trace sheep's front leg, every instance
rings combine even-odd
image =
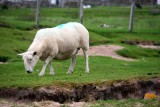
[[[76,56],[73,56],[71,60],[71,63],[68,71],[67,74],[72,74],[76,63]]]
[[[40,73],[39,72],[39,76],[43,76],[45,72],[47,66],[50,62],[52,59],[52,57],[48,57],[45,61],[42,69]]]
[[[51,62],[49,63],[50,71],[50,75],[54,75],[55,73],[54,72],[54,68],[52,66]]]

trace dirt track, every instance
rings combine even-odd
[[[104,45],[101,45],[97,46],[91,46],[89,50],[89,56],[109,56],[113,58],[115,58],[121,60],[133,61],[134,59],[124,57],[117,54],[116,51],[121,50],[124,48],[124,47],[116,45],[106,45],[108,46]],[[83,55],[83,53],[81,49],[78,54],[79,55]]]

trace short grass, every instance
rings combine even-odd
[[[24,71],[24,66],[22,61],[11,62],[7,64],[1,64],[0,67],[1,74],[0,77],[0,87],[30,87],[39,86],[52,85],[65,86],[65,87],[72,84],[74,85],[78,84],[93,83],[100,83],[105,81],[124,80],[132,79],[137,78],[149,78],[156,77],[160,76],[160,69],[159,65],[160,63],[159,59],[155,58],[144,58],[143,60],[139,61],[132,62],[122,61],[114,59],[107,57],[88,57],[90,58],[89,62],[90,66],[90,74],[85,74],[84,63],[84,58],[79,56],[77,59],[77,62],[74,73],[71,75],[67,75],[66,73],[69,67],[70,61],[71,60],[61,61],[53,61],[53,65],[55,70],[55,76],[50,76],[49,73],[49,69],[48,69],[43,77],[38,77],[38,74],[42,68],[43,63],[39,62],[36,66],[34,72],[31,74],[26,74],[28,73]],[[150,73],[153,75],[148,75],[148,73]]]
[[[7,62],[7,64],[0,64],[0,87],[31,87],[49,85],[61,85],[66,86],[70,84],[95,83],[100,83],[106,81],[123,80],[135,78],[145,78],[160,77],[160,59],[159,61],[160,54],[160,50],[152,49],[145,49],[132,45],[122,44],[121,41],[128,40],[140,40],[155,41],[160,43],[160,15],[150,15],[150,7],[145,7],[140,10],[136,10],[135,24],[134,33],[128,33],[128,27],[129,7],[110,7],[110,9],[107,7],[95,7],[97,8],[88,9],[84,10],[84,24],[89,31],[90,35],[90,46],[95,45],[106,44],[104,45],[113,44],[120,45],[126,47],[122,50],[117,52],[119,54],[123,56],[134,58],[137,60],[132,62],[131,62],[114,59],[107,57],[89,57],[90,74],[84,74],[84,59],[81,55],[77,57],[77,64],[74,72],[71,76],[66,74],[71,60],[61,61],[53,61],[53,67],[54,65],[56,76],[49,76],[49,72],[48,68],[47,71],[43,77],[38,77],[38,73],[39,73],[42,67],[43,63],[39,62],[36,66],[35,71],[29,75],[25,72],[23,62],[17,54],[26,51],[33,39],[36,32],[34,20],[34,9],[24,8],[19,9],[14,8],[10,8],[7,10],[1,10],[0,13],[0,62]],[[64,23],[71,21],[79,21],[78,16],[78,9],[72,8],[60,9],[62,8],[41,8],[41,16],[40,27],[53,27],[59,24]],[[107,24],[112,27],[107,28],[103,28],[99,26],[102,24]],[[148,76],[148,73],[153,74]]]
[[[102,33],[102,31],[105,32],[127,32],[128,30],[129,16],[130,8],[126,6],[113,6],[109,7],[98,7],[84,10],[84,25],[89,29],[98,31]],[[16,28],[26,30],[33,29],[35,24],[34,22],[35,18],[34,19],[35,14],[35,10],[34,9],[24,8],[10,8],[7,10],[1,10],[0,15],[0,21],[2,25],[7,26],[12,28]],[[78,8],[46,8],[41,8],[40,13],[41,16],[40,20],[40,24],[41,26],[45,26],[52,27],[62,23],[65,23],[71,21],[79,21],[79,14],[78,16],[79,11]],[[158,33],[160,25],[159,24],[160,15],[152,15],[151,12],[151,7],[143,7],[143,9],[136,9],[135,13],[134,26],[134,31],[137,32],[154,33]],[[103,24],[108,24],[112,27],[105,29],[107,28],[101,28],[100,25]]]
[[[114,100],[100,101],[96,102],[93,104],[91,104],[91,107],[159,107],[160,103],[159,101],[154,99],[155,100],[150,100],[136,99],[124,99],[120,100]]]

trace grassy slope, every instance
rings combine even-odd
[[[107,7],[100,7],[96,8],[90,9],[84,11],[85,15],[84,25],[89,29],[90,33],[90,45],[107,44],[116,44],[124,46],[125,48],[124,50],[117,52],[120,54],[129,57],[137,58],[139,61],[131,62],[121,61],[107,57],[90,57],[90,74],[86,75],[84,72],[84,62],[83,57],[78,57],[76,66],[75,71],[73,75],[67,75],[66,73],[70,64],[70,60],[62,61],[60,62],[56,61],[52,62],[55,69],[56,76],[49,76],[48,68],[44,77],[39,77],[37,76],[39,72],[35,72],[41,70],[42,66],[42,62],[38,63],[33,74],[29,75],[24,71],[24,66],[21,58],[15,55],[26,50],[32,41],[36,32],[33,28],[34,28],[34,11],[31,9],[11,9],[4,11],[0,11],[0,25],[5,27],[0,27],[0,41],[0,59],[7,58],[9,63],[7,64],[0,65],[0,87],[18,87],[16,86],[24,87],[46,85],[57,84],[66,85],[71,82],[72,83],[79,83],[92,82],[94,83],[104,81],[108,81],[141,77],[149,77],[160,76],[159,72],[160,68],[160,59],[159,61],[160,54],[159,50],[148,49],[144,49],[134,46],[125,45],[120,42],[123,40],[148,40],[160,42],[160,34],[159,27],[160,29],[159,21],[160,15],[155,16],[149,15],[149,8],[145,8],[141,10],[136,10],[135,27],[135,33],[127,33],[128,25],[129,7],[112,7],[110,11],[107,10]],[[57,25],[63,23],[70,21],[78,21],[78,9],[70,9],[69,11],[66,9],[55,9],[51,8],[47,9],[43,8],[41,10],[41,26],[45,26],[52,27]],[[112,26],[109,28],[102,28],[98,26],[105,23]],[[155,75],[147,75],[147,73],[152,73]],[[125,9],[125,11],[119,11]],[[151,25],[155,25],[151,27]]]

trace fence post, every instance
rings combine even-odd
[[[111,12],[111,5],[110,0],[107,0],[108,12],[109,15]]]
[[[79,11],[80,23],[84,24],[83,23],[83,0],[80,0],[80,11]]]
[[[36,19],[35,17],[36,24],[36,28],[39,28],[39,15],[40,11],[39,13],[40,5],[40,0],[36,0]]]
[[[131,8],[130,13],[129,26],[129,32],[132,32],[133,30],[133,24],[134,12],[135,4],[135,0],[131,0]]]

